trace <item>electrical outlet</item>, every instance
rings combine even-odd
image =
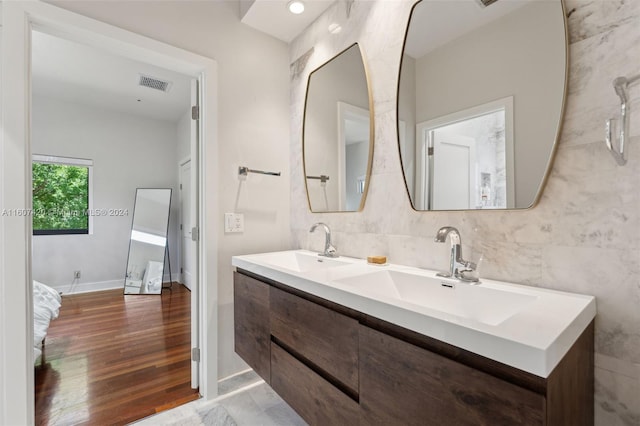
[[[224,221],[225,233],[240,233],[244,232],[244,215],[241,213],[224,213]]]
[[[80,270],[76,270],[75,272],[74,270],[74,279],[80,279],[81,277],[81,272]]]

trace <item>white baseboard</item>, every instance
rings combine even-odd
[[[171,278],[172,276],[171,282],[182,282],[180,273],[172,273]],[[163,277],[163,281],[165,282],[169,282],[169,274],[165,274]]]
[[[56,290],[62,294],[73,294],[107,290],[116,289],[124,289],[124,279],[113,280],[97,282],[76,283],[68,285],[51,286]]]
[[[97,282],[92,282],[69,284],[66,285],[50,286],[61,294],[74,294],[116,289],[124,289],[124,279],[120,279]],[[172,274],[172,282],[180,282],[180,273]],[[168,273],[164,280],[167,281]]]

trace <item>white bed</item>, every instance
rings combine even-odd
[[[42,352],[41,348],[43,340],[46,336],[49,327],[50,321],[58,317],[59,311],[61,304],[61,298],[57,291],[35,280],[33,281],[34,325],[34,360],[38,359]]]

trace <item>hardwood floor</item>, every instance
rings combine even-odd
[[[35,370],[35,417],[37,425],[76,425],[80,424],[103,425],[125,424],[199,398],[198,391],[190,388],[190,293],[184,286],[174,283],[172,291],[164,290],[161,296],[122,295],[122,289],[64,296],[59,318],[52,322],[45,342],[42,361],[37,363]]]

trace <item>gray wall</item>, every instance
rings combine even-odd
[[[120,286],[124,283],[136,188],[140,187],[173,188],[169,240],[172,265],[177,265],[178,241],[177,229],[179,208],[177,193],[177,132],[175,123],[144,118],[83,105],[36,96],[33,101],[32,128],[32,152],[38,154],[93,159],[93,209],[127,209],[129,214],[121,216],[93,216],[93,234],[87,235],[33,236],[33,278],[64,292],[95,290]],[[72,285],[74,270],[82,270],[82,278]]]
[[[484,253],[481,277],[594,295],[597,299],[595,358],[596,366],[596,425],[637,425],[640,421],[640,270],[640,125],[640,108],[636,108],[631,119],[630,161],[625,167],[617,166],[602,143],[604,121],[618,111],[619,103],[610,83],[616,76],[637,74],[640,55],[640,2],[568,0],[565,9],[572,12],[568,19],[570,64],[569,91],[559,148],[541,200],[534,209],[523,211],[443,212],[414,212],[404,189],[396,138],[396,86],[404,32],[413,1],[354,1],[348,20],[341,2],[333,6],[290,45],[290,61],[294,64],[291,83],[292,193],[291,206],[292,246],[320,251],[322,242],[318,235],[307,233],[311,224],[322,220],[330,226],[339,253],[360,258],[375,254],[387,255],[391,262],[438,270],[445,269],[448,261],[448,248],[432,241],[437,229],[445,224],[457,227],[461,232],[464,248],[473,256]],[[307,210],[301,164],[301,118],[307,74],[322,62],[355,41],[361,42],[370,72],[374,99],[376,133],[371,187],[363,213],[313,214]],[[347,30],[337,35],[328,34],[325,23],[334,21]],[[632,100],[640,95],[640,85],[631,88]]]

